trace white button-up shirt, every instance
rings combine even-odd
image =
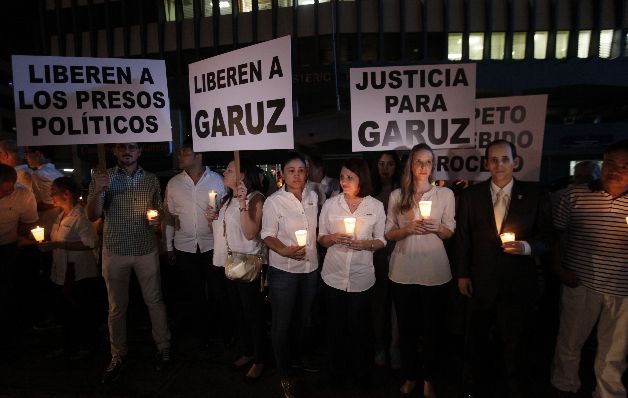
[[[327,200],[323,206],[319,221],[319,236],[337,233],[345,233],[344,218],[349,217],[356,217],[355,240],[379,240],[386,244],[384,234],[386,217],[382,203],[370,196],[364,197],[355,212],[351,214],[343,193]],[[321,275],[324,282],[331,287],[348,292],[362,292],[373,286],[375,282],[375,278],[373,262],[373,252],[368,250],[353,250],[339,244],[335,244],[328,249],[325,257]]]
[[[171,178],[167,185],[165,199],[165,204],[169,212],[179,218],[179,231],[172,226],[166,226],[166,243],[168,251],[172,251],[174,246],[177,250],[195,254],[198,246],[203,253],[213,249],[214,243],[213,233],[205,216],[205,212],[209,202],[208,192],[213,191],[217,192],[216,201],[218,205],[226,193],[222,177],[207,167],[196,185],[185,170]]]
[[[442,240],[434,233],[422,235],[410,235],[397,242],[390,259],[389,279],[399,284],[418,284],[428,286],[442,285],[452,279],[450,264]],[[446,227],[453,232],[455,228],[455,200],[453,192],[449,189],[435,186],[423,195],[422,200],[428,200],[432,201],[430,218],[438,220]],[[405,227],[410,221],[421,218],[417,208],[404,213],[398,211],[401,199],[401,189],[396,189],[390,194],[386,225],[386,231]]]
[[[88,219],[81,204],[77,204],[65,218],[61,213],[53,224],[50,236],[51,241],[71,242],[80,241],[86,246],[96,250],[98,243],[98,237],[93,225]],[[97,253],[93,250],[82,250],[78,251],[61,249],[53,249],[53,262],[50,277],[53,283],[63,286],[68,263],[74,263],[75,275],[75,280],[79,280],[90,277],[97,277],[99,274],[97,266]]]
[[[292,273],[310,273],[318,268],[318,261],[316,245],[316,236],[318,209],[318,197],[317,193],[306,188],[302,194],[302,201],[298,200],[292,193],[286,191],[284,187],[272,194],[264,203],[263,210],[261,237],[263,239],[270,236],[275,237],[287,246],[296,246],[297,242],[295,234],[296,230],[307,230],[306,256],[304,260],[296,260],[280,255],[273,250],[269,250],[269,265],[281,270]]]
[[[37,206],[33,193],[23,187],[16,184],[14,191],[10,195],[0,198],[0,245],[10,244],[18,241],[18,227],[20,223],[25,224],[35,223],[38,219]]]
[[[37,169],[32,171],[31,178],[32,176],[32,188],[38,203],[53,204],[50,192],[52,183],[55,179],[64,176],[59,170],[58,171],[52,163],[47,163],[42,165]]]

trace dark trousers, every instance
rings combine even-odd
[[[16,276],[15,272],[17,243],[0,245],[0,325],[6,325],[0,328],[0,341],[6,342],[8,337],[14,337],[17,331],[16,324],[17,321],[16,316]]]
[[[465,366],[465,382],[472,385],[475,390],[489,391],[495,386],[491,385],[498,376],[505,376],[508,384],[509,396],[521,396],[524,390],[526,373],[528,369],[525,362],[527,347],[527,338],[530,334],[530,323],[533,315],[535,302],[537,295],[536,283],[532,275],[527,281],[523,278],[512,284],[504,284],[496,296],[490,297],[480,294],[479,287],[475,286],[476,294],[469,300],[468,309],[466,350],[467,362]],[[495,352],[502,352],[502,360],[495,366]],[[500,342],[500,349],[496,350],[491,340],[491,336],[497,337],[493,340]]]
[[[370,301],[371,291],[357,292],[347,292],[339,290],[324,284],[323,289],[327,312],[327,332],[330,363],[330,372],[333,377],[338,378],[345,374],[350,374],[359,379],[367,377],[371,368],[372,358],[372,340],[370,330]]]
[[[399,329],[400,346],[403,376],[408,380],[416,381],[417,380],[434,381],[438,374],[439,366],[438,357],[441,352],[440,339],[442,335],[444,318],[444,310],[446,306],[448,284],[436,286],[426,286],[414,284],[400,284],[391,281],[391,289],[396,311]],[[422,336],[421,354],[419,358],[419,336]]]
[[[299,358],[302,353],[307,351],[313,337],[311,331],[311,311],[316,292],[318,272],[314,271],[307,273],[290,273],[270,266],[268,278],[272,312],[272,325],[271,334],[276,363],[281,378],[288,377],[292,358]],[[291,326],[294,317],[298,317],[299,325],[291,334]],[[291,352],[291,345],[302,352]],[[293,344],[292,336],[296,337],[296,344]]]
[[[371,315],[375,349],[378,350],[386,350],[390,344],[391,336],[391,308],[392,302],[390,294],[389,281],[388,275],[389,271],[389,266],[387,250],[379,250],[374,253],[373,257],[376,279],[375,284],[371,289]]]
[[[73,283],[72,286],[54,285],[54,291],[56,312],[63,326],[63,347],[66,352],[71,352],[81,349],[97,349],[100,340],[99,327],[104,321],[104,310],[106,298],[104,280],[100,277],[82,279]]]
[[[197,249],[197,253],[189,253],[175,249],[176,263],[177,289],[177,311],[179,315],[179,320],[183,327],[194,333],[199,339],[204,340],[208,338],[209,328],[209,314],[207,290],[208,271],[212,264],[213,250],[202,253]]]
[[[247,356],[253,356],[255,363],[262,364],[267,363],[270,343],[267,337],[267,333],[264,312],[264,296],[260,289],[260,277],[254,281],[249,283],[244,282],[227,280],[227,284],[230,285],[230,290],[234,290],[238,295],[231,300],[233,315],[239,318],[237,324],[239,337],[242,347],[243,354]]]

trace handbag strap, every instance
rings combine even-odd
[[[225,207],[225,210],[223,218],[223,235],[225,238],[225,240],[227,248],[227,253],[232,252],[229,246],[227,234],[226,223],[226,218],[227,210]],[[249,201],[255,196],[259,194],[260,195],[264,196],[261,192],[257,191],[253,191],[247,195],[247,200]],[[259,256],[262,252],[262,250],[261,247],[258,253],[252,253]],[[231,202],[228,204],[231,205]]]

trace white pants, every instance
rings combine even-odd
[[[129,297],[129,283],[132,269],[135,273],[140,285],[144,301],[148,308],[152,326],[152,335],[159,351],[170,347],[170,332],[168,328],[165,306],[162,298],[159,262],[157,250],[142,256],[122,256],[111,253],[103,248],[103,275],[107,287],[109,306],[108,326],[110,335],[111,355],[116,356],[127,355],[127,342],[126,315]]]
[[[572,288],[562,286],[561,298],[560,327],[555,350],[551,380],[552,385],[558,389],[564,391],[577,392],[580,387],[580,380],[578,374],[582,347],[597,321],[597,350],[594,367],[597,383],[593,398],[626,398],[626,391],[622,382],[622,376],[626,368],[626,357],[628,353],[628,297],[621,297],[598,293],[583,286]]]

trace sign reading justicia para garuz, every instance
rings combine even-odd
[[[352,151],[378,151],[410,148],[419,143],[426,143],[433,148],[459,148],[475,146],[474,124],[475,98],[475,64],[453,64],[451,65],[405,66],[366,68],[351,68],[350,73],[352,143]]]

